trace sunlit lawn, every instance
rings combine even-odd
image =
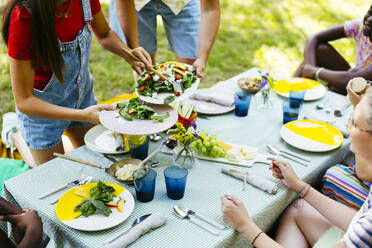
[[[202,83],[202,87],[209,86],[255,66],[262,68],[281,75],[291,75],[300,61],[306,37],[310,34],[329,27],[342,24],[348,20],[360,17],[366,12],[369,6],[369,1],[357,0],[315,0],[309,1],[287,0],[221,0],[222,10],[222,18],[220,30],[218,37],[209,59],[207,70],[207,77]],[[99,46],[95,39],[92,50],[90,68],[95,80],[95,92],[98,100],[105,100],[123,93],[133,91],[132,71],[124,60],[105,51]],[[9,70],[6,49],[2,42],[0,49],[0,114],[10,111],[14,111],[14,105],[9,77]],[[173,55],[167,51],[165,37],[161,22],[159,22],[158,35],[158,61],[174,60]],[[334,42],[338,50],[353,64],[355,44],[348,40]],[[108,0],[101,0],[104,11],[108,18]]]

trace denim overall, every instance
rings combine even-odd
[[[90,0],[81,0],[82,15],[85,23],[84,27],[78,34],[74,41],[60,43],[60,49],[64,60],[65,66],[63,72],[65,83],[61,83],[54,74],[51,79],[43,90],[34,89],[34,95],[44,101],[56,105],[74,109],[82,109],[97,104],[94,94],[93,87],[93,79],[90,74],[88,66],[89,60],[91,41],[91,32],[87,24],[93,20],[90,5]],[[69,127],[82,127],[90,125],[92,123],[86,123],[61,120],[55,120],[24,115],[17,108],[16,110],[22,135],[29,147],[35,149],[48,149],[56,145],[61,141],[61,137],[64,131]]]

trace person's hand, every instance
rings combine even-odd
[[[203,79],[205,77],[205,73],[206,61],[200,58],[197,58],[192,65],[195,68],[197,77],[200,77],[198,78]]]
[[[348,83],[346,88],[348,95],[350,101],[354,107],[355,108],[356,106],[360,101],[363,95],[363,94],[360,95],[353,91],[351,87],[352,81],[351,79]],[[370,87],[371,87],[368,83],[365,91]]]
[[[36,240],[36,243],[40,243],[42,238],[42,223],[40,218],[35,210],[25,209],[21,214],[13,215],[8,215],[0,216],[0,221],[9,221],[12,225],[13,235],[17,243],[20,243],[21,241],[27,233],[31,236],[33,240]]]
[[[276,178],[280,179],[286,187],[292,190],[297,192],[301,190],[301,189],[305,184],[296,174],[295,172],[289,163],[283,161],[277,160],[272,160],[272,162],[269,168],[271,171],[272,169],[272,175]]]
[[[140,60],[135,59],[130,56],[125,56],[126,61],[130,64],[132,65],[132,67],[136,72],[139,76],[144,70],[151,70],[152,66],[152,62],[151,57],[146,51],[145,49],[141,47],[136,47],[138,48],[131,49],[132,54],[133,54]]]
[[[316,72],[318,68],[312,65],[308,64],[304,64],[302,68],[302,75],[303,77],[311,79],[315,79]]]
[[[115,106],[111,104],[100,104],[96,105],[90,106],[82,110],[84,118],[85,121],[90,122],[96,124],[101,124],[99,119],[99,115],[100,111],[105,110],[114,110],[115,108]]]
[[[233,228],[240,232],[252,222],[244,205],[239,199],[234,196],[231,196],[225,195],[221,197],[221,207],[223,220]]]

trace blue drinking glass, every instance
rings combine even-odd
[[[298,108],[302,105],[304,101],[304,97],[306,92],[306,90],[298,91],[293,91],[291,90],[289,94],[289,98],[290,106],[293,108]]]
[[[137,144],[132,144],[129,139],[129,143],[131,158],[135,158],[138,159],[143,160],[148,156],[149,142],[149,137],[146,137],[146,138],[145,142],[139,145]]]
[[[288,122],[293,121],[298,119],[299,112],[300,108],[300,106],[296,108],[297,107],[292,107],[292,106],[290,101],[283,101],[283,124],[285,124]]]
[[[246,116],[248,113],[249,108],[252,95],[244,92],[238,92],[234,94],[235,102],[235,114],[238,116]]]
[[[148,202],[154,199],[155,186],[156,178],[157,174],[155,170],[146,168],[142,168],[134,171],[132,175],[134,182],[136,193],[137,200],[141,202]]]
[[[167,194],[170,199],[177,200],[183,198],[187,179],[188,171],[186,168],[179,166],[175,165],[169,167],[164,170],[165,182],[166,184]]]

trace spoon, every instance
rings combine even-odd
[[[316,105],[316,109],[319,109],[320,110],[324,108],[326,103],[328,102],[329,98],[325,99],[322,103]]]
[[[182,219],[186,219],[190,221],[190,222],[207,231],[216,236],[220,235],[220,232],[211,227],[204,222],[203,222],[196,217],[192,215],[191,215],[182,208],[179,206],[174,206],[173,208],[176,214],[176,216]]]
[[[184,211],[190,215],[194,215],[200,219],[208,223],[213,226],[217,227],[217,228],[222,230],[225,229],[225,226],[222,225],[207,217],[186,207],[185,206]]]
[[[125,230],[124,232],[120,233],[113,237],[105,241],[104,245],[111,243],[115,240],[121,236],[126,234],[135,226],[150,216],[152,214],[148,214],[141,216],[135,219],[135,220],[130,227]]]

